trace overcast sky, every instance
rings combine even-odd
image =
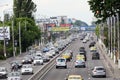
[[[50,17],[53,16],[63,16],[61,15],[66,16],[68,16],[70,18],[74,18],[79,19],[86,22],[86,23],[90,24],[93,18],[93,15],[89,8],[88,2],[87,1],[89,0],[33,0],[37,5],[37,12],[34,14],[39,17],[44,16]],[[3,14],[3,9],[6,13],[7,10],[11,11],[12,10],[13,0],[0,0],[0,18]],[[7,4],[8,4],[8,6],[4,6]]]

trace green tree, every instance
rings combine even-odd
[[[14,4],[13,8],[14,6],[13,12],[14,10],[14,14],[16,18],[25,17],[32,18],[33,19],[32,13],[33,14],[36,10],[36,4],[33,4],[35,3],[31,0],[14,0],[14,1],[13,5]]]
[[[98,38],[100,35],[100,29],[98,25],[97,25],[95,29],[95,32]]]
[[[89,0],[88,2],[90,6],[90,10],[92,10],[92,13],[93,11],[95,17],[100,19],[98,19],[98,22],[103,21],[104,21],[109,17],[113,15],[116,15],[116,13],[119,13],[120,16],[120,1],[118,0]]]

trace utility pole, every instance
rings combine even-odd
[[[15,53],[15,49],[14,42],[15,44],[14,39],[14,30],[13,25],[14,27],[14,21],[12,21],[12,35],[13,47],[13,56],[15,57],[16,56]]]
[[[21,23],[19,21],[19,49],[20,47],[19,51],[20,49],[20,55],[21,53]]]
[[[118,48],[118,53],[119,57],[118,62],[118,67],[120,70],[120,41],[119,43],[120,39],[119,28],[120,30],[119,26],[120,28],[119,23],[119,13],[117,13],[117,27],[118,33],[117,31],[118,36],[117,34],[118,40],[117,38]]]

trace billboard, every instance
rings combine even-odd
[[[69,31],[70,29],[70,27],[53,27],[52,26],[51,31],[55,32],[64,31]]]
[[[10,27],[6,26],[8,27],[0,27],[0,40],[4,40],[4,38],[10,40]]]

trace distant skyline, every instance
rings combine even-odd
[[[89,8],[90,8],[87,1],[90,1],[88,0],[33,0],[37,6],[37,12],[35,13],[36,17],[40,17],[45,16],[43,17],[48,16],[48,17],[55,16],[68,16],[70,18],[75,18],[85,22],[89,25],[91,24],[93,18],[93,14],[90,10]],[[0,17],[2,17],[1,20],[3,17],[3,11],[7,11],[7,10],[11,11],[12,10],[13,0],[0,0]],[[3,6],[6,4],[8,4],[8,6]]]

